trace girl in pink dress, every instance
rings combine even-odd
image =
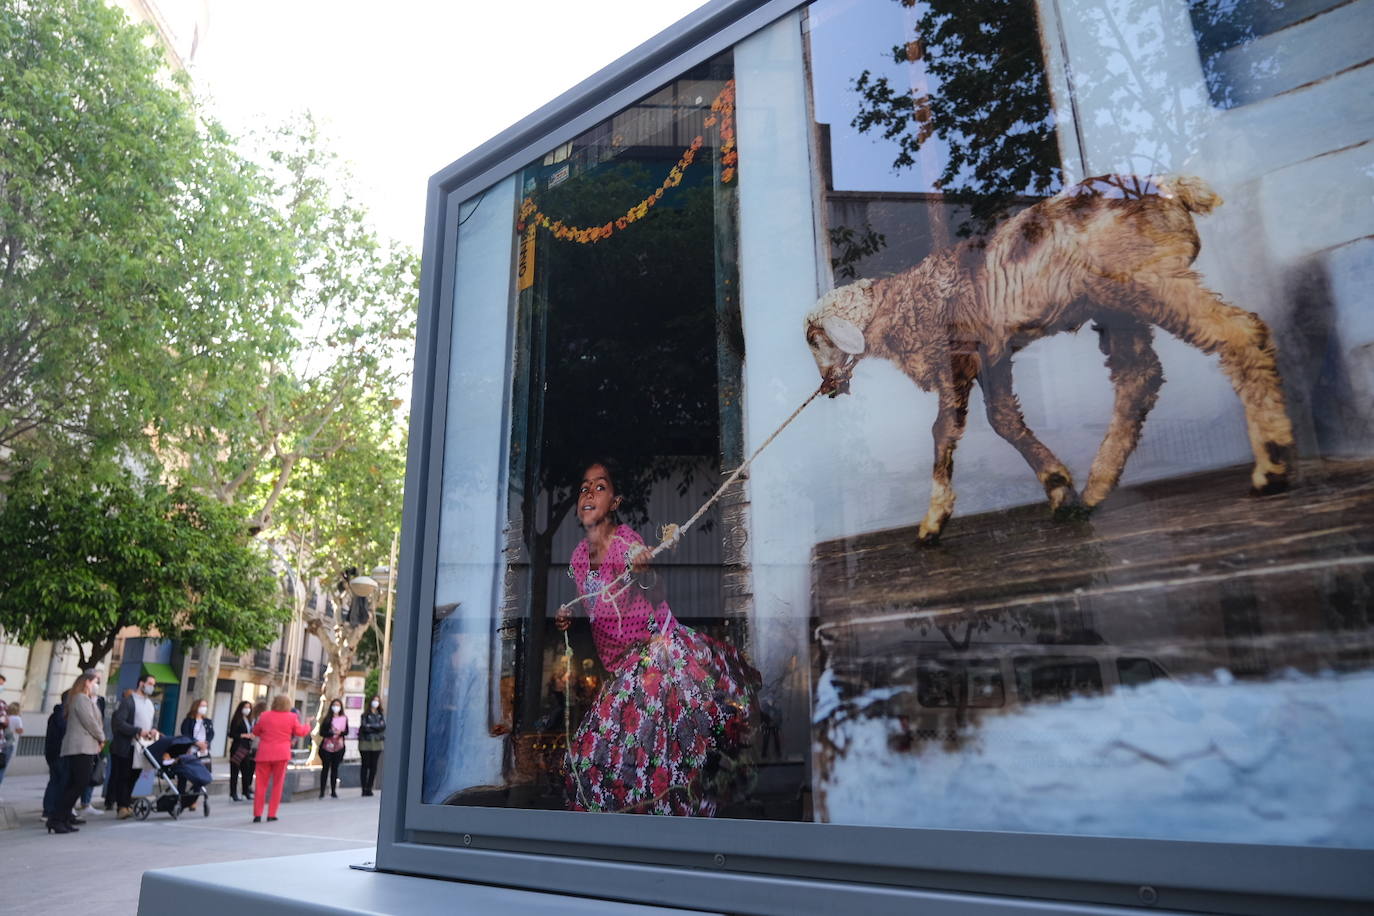
[[[638,574],[649,565],[648,551],[638,533],[613,518],[619,503],[611,473],[603,462],[587,467],[578,497],[577,515],[587,534],[572,555],[569,572],[580,595],[593,595],[582,602],[591,623],[597,653],[609,675],[569,746],[567,786],[570,807],[576,810],[713,816],[720,805],[743,796],[753,783],[759,675],[735,648],[678,623],[665,600],[653,605],[639,584],[618,581],[627,568]],[[555,619],[560,631],[571,625],[571,612],[564,610]]]

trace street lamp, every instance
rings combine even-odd
[[[374,594],[378,587],[378,582],[370,576],[364,575],[360,575],[352,578],[348,581],[348,588],[353,595],[363,598],[367,598]]]
[[[391,571],[391,567],[379,566],[371,572],[373,577],[385,590],[386,600],[385,604],[386,614],[384,625],[381,672],[378,688],[385,708],[389,685],[389,672],[391,648],[391,640],[390,636],[393,611],[394,580]],[[393,542],[392,563],[394,567],[396,546]]]

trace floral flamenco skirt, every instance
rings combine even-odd
[[[572,739],[566,783],[570,809],[607,812],[713,816],[719,806],[747,796],[755,776],[758,675],[737,649],[675,622],[672,628],[633,649],[616,674],[606,682]]]

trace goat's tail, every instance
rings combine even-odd
[[[1154,180],[1168,194],[1178,199],[1186,209],[1194,213],[1206,214],[1222,203],[1222,199],[1202,178],[1194,176],[1166,176]]]

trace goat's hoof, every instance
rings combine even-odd
[[[925,548],[934,547],[939,544],[941,533],[939,530],[935,530],[927,531],[923,529],[918,534],[917,543],[918,547]]]
[[[1256,486],[1252,485],[1250,493],[1256,497],[1278,494],[1287,491],[1291,486],[1289,475],[1285,473],[1269,473],[1265,475],[1265,481],[1262,485]]]
[[[1062,485],[1057,487],[1049,494],[1052,516],[1055,521],[1083,520],[1091,514],[1091,508],[1085,504],[1072,486]]]
[[[1070,503],[1064,503],[1052,510],[1052,519],[1057,522],[1083,521],[1089,518],[1093,512],[1093,507],[1078,501]]]

